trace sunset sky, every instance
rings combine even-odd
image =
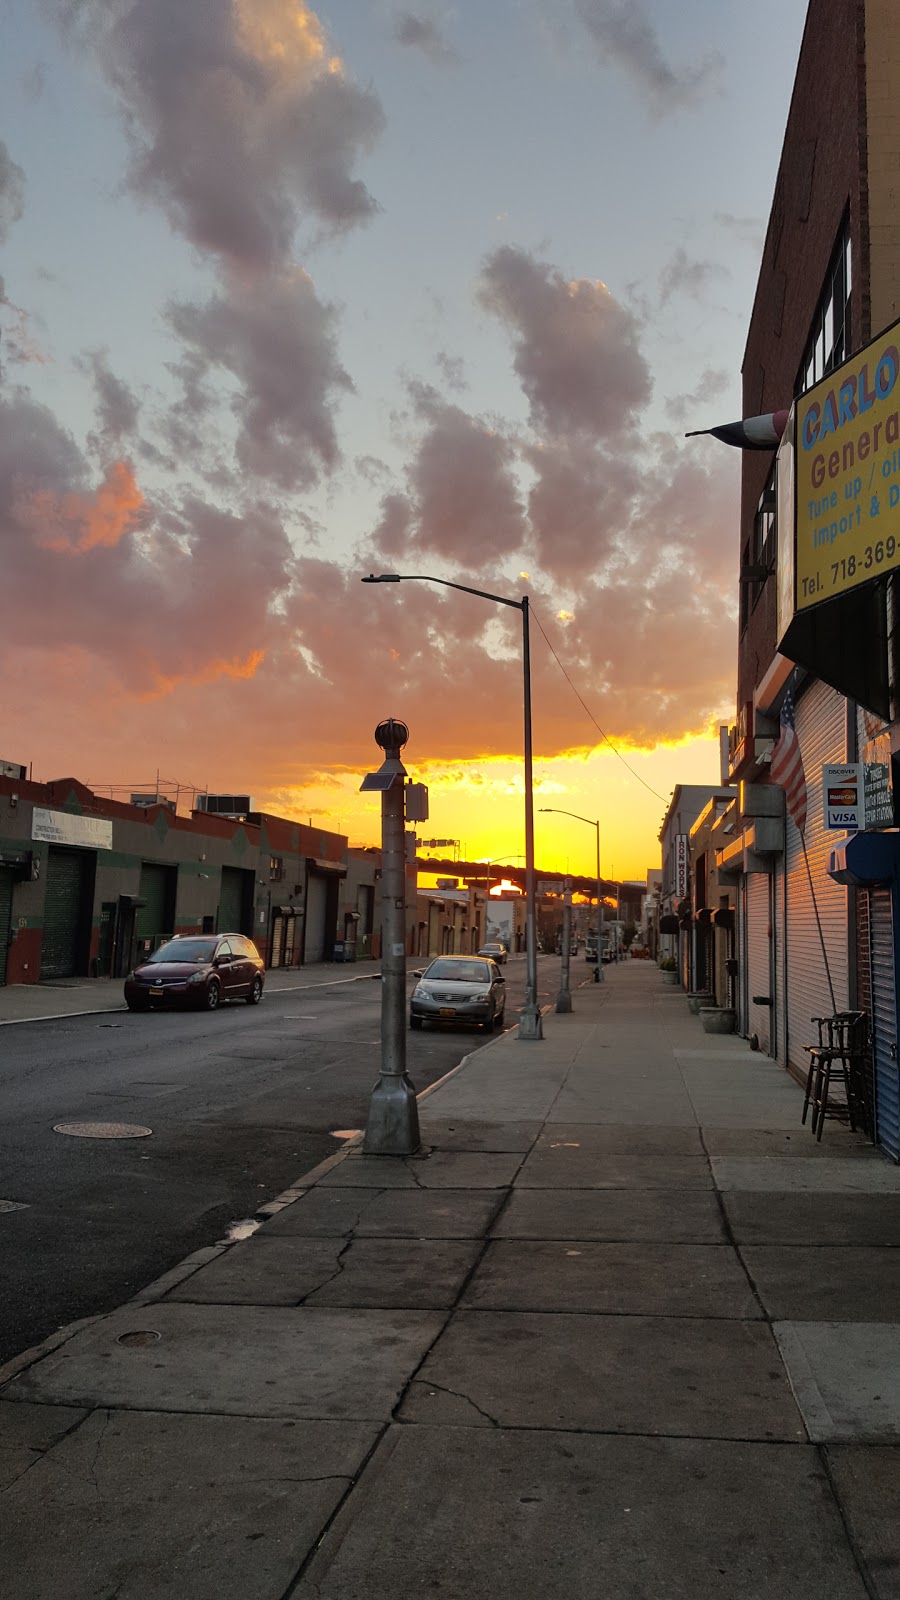
[[[532,602],[536,803],[600,818],[603,871],[637,879],[659,859],[658,830],[674,783],[718,782],[717,723],[735,717],[738,455],[710,440],[684,440],[683,432],[739,416],[741,358],[805,12],[805,0],[456,0],[335,0],[315,11],[289,0],[0,0],[0,652],[0,758],[34,764],[34,776],[145,788],[158,769],[169,783],[250,792],[256,804],[376,842],[379,802],[357,793],[361,775],[379,760],[371,731],[386,713],[409,722],[408,770],[431,787],[430,836],[458,838],[471,858],[523,849],[521,615],[426,583],[362,587],[366,572],[431,573]],[[595,834],[578,822],[537,815],[538,865],[592,872]]]

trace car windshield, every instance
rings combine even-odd
[[[171,941],[159,947],[148,959],[150,964],[166,963],[193,964],[211,962],[217,943],[216,938],[186,938]]]
[[[456,981],[470,983],[488,984],[491,980],[490,969],[485,961],[473,960],[458,960],[436,960],[428,969],[424,976],[426,981]]]

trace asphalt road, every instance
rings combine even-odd
[[[25,1024],[4,1029],[0,1041],[0,1363],[74,1319],[114,1308],[194,1249],[223,1239],[232,1223],[246,1218],[341,1145],[337,1133],[364,1127],[369,1098],[379,1065],[380,982],[319,980],[315,986],[267,994],[258,1009],[236,1004],[214,1013],[116,1013]],[[408,1072],[419,1092],[488,1040],[475,1032],[428,1030],[408,1034]],[[55,1124],[103,1122],[150,1127],[150,1137],[111,1140],[60,1135]],[[507,1024],[513,1022],[524,991],[524,959],[515,957],[507,966]],[[540,1003],[555,999],[559,978],[558,957],[539,957]],[[572,984],[584,976],[573,960]]]

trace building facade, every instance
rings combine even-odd
[[[900,13],[890,0],[810,0],[743,363],[744,416],[793,408],[780,451],[743,454],[741,502],[738,708],[728,748],[728,778],[736,797],[715,833],[718,880],[730,883],[735,904],[738,1029],[795,1074],[805,1076],[816,1017],[851,1008],[869,1012],[874,1044],[871,1090],[877,1142],[900,1159],[900,1068],[897,1063],[898,845],[890,783],[900,739],[896,713],[896,568],[887,513],[893,505],[891,443],[899,428],[896,411],[852,439],[840,427],[876,410],[890,386],[883,366],[875,390],[862,354],[900,316],[900,230],[896,217],[900,163]],[[881,804],[848,834],[826,803],[823,787],[829,766],[880,772]],[[805,780],[806,815],[772,782],[770,765],[788,693]],[[825,584],[803,576],[810,546],[804,526],[818,518],[811,545],[829,545]],[[847,556],[864,512],[874,530],[868,553]],[[822,495],[800,489],[810,472]]]

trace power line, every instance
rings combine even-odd
[[[629,763],[602,728],[581,695],[556,651],[533,606],[533,602],[529,602],[531,613],[555,661],[583,709],[603,739],[635,779],[659,799],[668,804],[668,797],[661,794],[638,773]]]

